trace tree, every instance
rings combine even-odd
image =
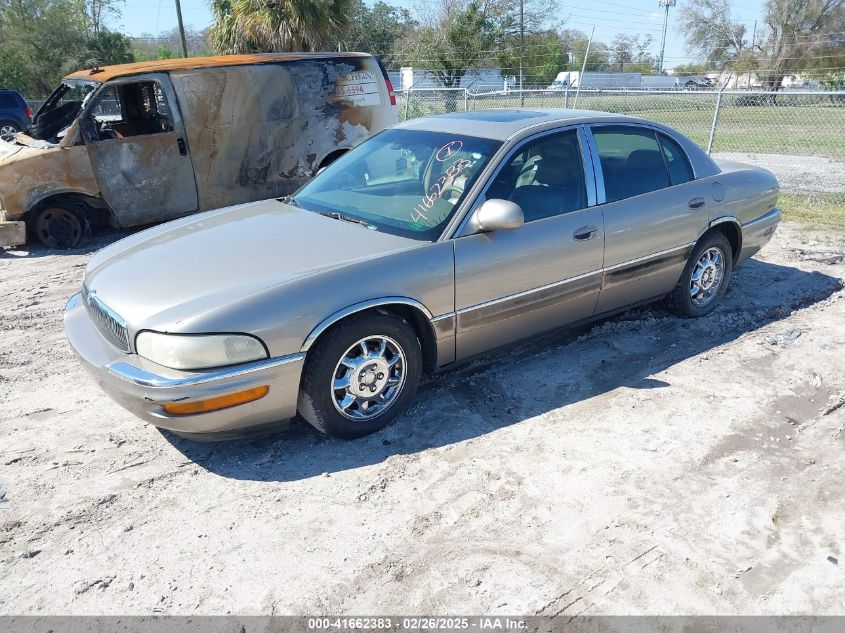
[[[123,34],[106,31],[101,31],[88,41],[85,61],[83,65],[89,67],[128,63],[136,61],[131,48],[131,41]]]
[[[52,90],[64,74],[77,69],[85,54],[87,40],[91,32],[89,20],[82,0],[0,0],[0,57],[8,60],[12,54],[25,61],[23,68],[17,71],[18,81],[25,81],[24,85],[9,85],[23,91],[29,96],[39,96],[47,94]]]
[[[214,21],[209,31],[210,42],[218,52],[223,54],[288,51],[313,51],[333,47],[347,30],[352,0],[211,0]]]
[[[182,54],[181,49],[181,39],[177,26],[156,35],[147,32],[136,38],[132,38],[135,57],[140,60],[180,58]],[[198,30],[186,26],[185,31],[185,37],[189,56],[210,55],[214,52],[209,42],[208,29]]]
[[[391,54],[397,42],[408,36],[419,25],[408,9],[395,7],[379,0],[370,8],[361,0],[351,0],[351,11],[349,29],[342,38],[341,44],[348,50],[358,51],[370,53],[379,57],[386,62],[390,60]]]
[[[737,72],[749,72],[756,70],[765,90],[777,91],[786,76],[817,65],[817,60],[825,57],[825,51],[831,52],[831,37],[845,29],[845,0],[767,0],[761,32],[753,46],[746,39],[747,32],[745,26],[732,20],[728,0],[692,0],[680,11],[681,29],[686,37],[688,49],[704,58],[709,64],[732,68]]]
[[[566,29],[558,33],[563,47],[570,61],[563,70],[580,71],[584,67],[585,71],[595,72],[609,70],[608,62],[610,54],[608,47],[604,42],[593,40],[589,47],[589,54],[584,65],[584,61],[589,41],[589,37],[581,31],[573,29]]]
[[[765,36],[761,48],[766,60],[766,68],[760,73],[764,90],[779,90],[785,76],[807,67],[809,62],[825,48],[826,43],[830,41],[826,36],[838,25],[840,29],[845,22],[845,0],[767,0],[764,22],[766,27]]]
[[[525,80],[525,84],[536,84],[542,86],[547,86],[553,81],[558,73],[566,69],[568,62],[568,56],[557,33],[552,30],[536,33],[530,33],[525,36],[524,54],[521,55]],[[504,74],[517,75],[521,51],[518,41],[511,40],[508,45],[502,48],[497,59]]]
[[[702,57],[712,66],[722,67],[735,60],[748,45],[745,26],[733,20],[728,0],[691,0],[688,4],[682,7],[679,13],[680,29],[685,36],[688,51]]]
[[[406,65],[422,67],[432,72],[440,84],[447,88],[460,87],[463,76],[470,70],[481,67],[491,59],[494,47],[500,35],[500,31],[494,17],[489,14],[478,0],[472,0],[464,7],[451,7],[442,14],[437,24],[422,27],[402,40],[396,51],[397,58]]]
[[[105,28],[104,24],[107,18],[114,18],[120,16],[120,11],[117,5],[123,0],[86,0],[85,7],[85,11],[89,21],[91,31],[96,38]]]
[[[644,72],[648,74],[654,73],[657,60],[648,51],[653,42],[652,35],[647,35],[642,38],[638,35],[633,36],[620,33],[614,38],[609,49],[610,61],[621,72]]]

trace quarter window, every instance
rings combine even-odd
[[[487,198],[508,199],[519,204],[523,210],[526,222],[547,218],[587,207],[585,179],[578,138],[574,130],[539,139],[526,144],[500,171],[486,193]]]
[[[599,126],[592,129],[603,173],[606,201],[611,202],[639,195],[667,187],[671,184],[661,149],[654,131],[648,129],[625,126]]]
[[[668,169],[671,185],[676,185],[685,183],[693,179],[693,175],[687,158],[684,152],[676,141],[663,134],[659,134],[660,142]]]

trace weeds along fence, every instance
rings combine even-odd
[[[468,111],[493,108],[573,108],[630,115],[665,124],[684,133],[716,157],[728,154],[742,154],[736,159],[757,164],[776,172],[786,196],[798,196],[814,206],[831,205],[845,206],[845,92],[808,92],[688,91],[585,90],[551,91],[547,90],[475,91],[471,89],[412,89],[397,92],[400,119],[406,119],[454,111]]]

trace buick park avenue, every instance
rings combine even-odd
[[[621,116],[574,110],[493,110],[450,114],[406,122],[372,137],[335,161],[290,197],[236,206],[181,219],[131,236],[98,252],[86,267],[81,290],[66,304],[65,325],[69,341],[88,371],[117,402],[153,425],[188,435],[231,432],[300,415],[323,433],[346,438],[361,436],[386,426],[414,397],[421,375],[513,341],[666,297],[678,315],[703,318],[721,303],[734,268],[768,243],[780,219],[777,181],[768,171],[736,163],[715,162],[689,139],[663,125]]]

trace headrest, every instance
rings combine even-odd
[[[657,150],[638,149],[633,151],[629,156],[626,163],[629,168],[640,169],[665,169],[662,158]]]

